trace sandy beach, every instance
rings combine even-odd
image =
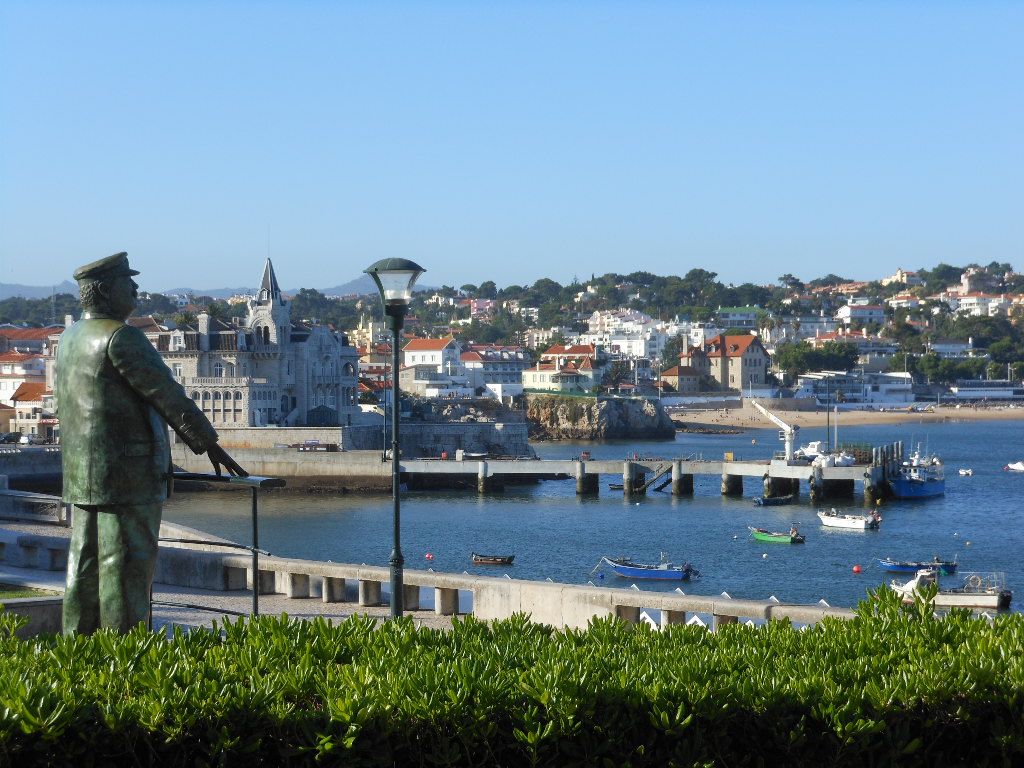
[[[839,411],[839,425],[910,424],[921,424],[939,422],[959,422],[993,420],[1024,420],[1024,407],[989,407],[983,408],[942,406],[930,411],[921,412]],[[696,426],[749,429],[774,428],[774,424],[749,404],[745,404],[742,408],[711,410],[694,410],[673,411],[672,416],[679,425],[690,424]],[[775,415],[787,423],[803,428],[824,426],[835,418],[834,413],[826,416],[825,409],[818,411],[774,411]]]

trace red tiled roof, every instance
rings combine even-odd
[[[63,326],[54,325],[43,328],[0,328],[0,336],[4,336],[10,340],[46,340],[49,336],[64,330]]]
[[[454,337],[450,336],[439,339],[412,339],[403,349],[403,351],[440,351],[446,348],[455,342]]]
[[[713,354],[720,354],[723,350],[726,357],[740,357],[746,352],[752,343],[758,340],[758,337],[752,335],[730,336],[725,336],[720,334],[707,342],[708,349]]]
[[[29,402],[40,401],[47,391],[45,382],[40,383],[30,382],[23,382],[10,398],[12,402],[17,401]]]
[[[24,362],[31,359],[40,359],[42,356],[38,354],[30,353],[8,352],[0,355],[0,362],[15,363]]]

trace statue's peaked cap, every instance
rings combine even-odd
[[[139,272],[130,268],[126,252],[121,252],[79,267],[73,274],[75,281],[98,280],[118,276],[130,276],[140,274]]]

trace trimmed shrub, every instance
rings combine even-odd
[[[520,616],[490,625],[466,618],[447,631],[416,628],[410,619],[380,623],[358,616],[332,626],[327,620],[296,621],[284,616],[215,624],[214,629],[160,636],[140,628],[124,636],[102,631],[90,637],[47,636],[24,642],[12,636],[17,619],[0,614],[0,765],[62,765],[631,766],[748,765],[864,766],[1012,765],[1024,762],[1024,617],[1016,613],[982,621],[961,610],[936,619],[924,603],[903,608],[891,592],[879,590],[850,622],[830,619],[799,632],[782,621],[755,627],[728,624],[713,634],[695,626],[674,625],[661,632],[612,620],[594,621],[586,631],[558,631]]]

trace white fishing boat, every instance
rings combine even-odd
[[[938,569],[928,568],[917,571],[913,579],[902,583],[895,580],[891,582],[890,588],[901,596],[904,602],[912,603],[919,590],[930,585],[940,585],[932,603],[937,607],[957,607],[1001,610],[1009,607],[1013,593],[1005,587],[1005,573],[976,573],[964,572],[959,575],[960,586],[944,589],[939,582]]]
[[[794,458],[811,461],[826,454],[823,449],[824,441],[812,441],[796,450],[794,454]]]
[[[969,468],[959,468],[958,472],[960,476],[973,476],[973,469]]]
[[[822,524],[828,527],[865,531],[871,529],[878,529],[882,518],[876,511],[863,515],[856,515],[840,513],[833,507],[830,511],[819,511],[817,514]]]
[[[1018,461],[1007,464],[1008,465],[1004,466],[1004,470],[1016,472],[1024,472],[1024,461]]]

